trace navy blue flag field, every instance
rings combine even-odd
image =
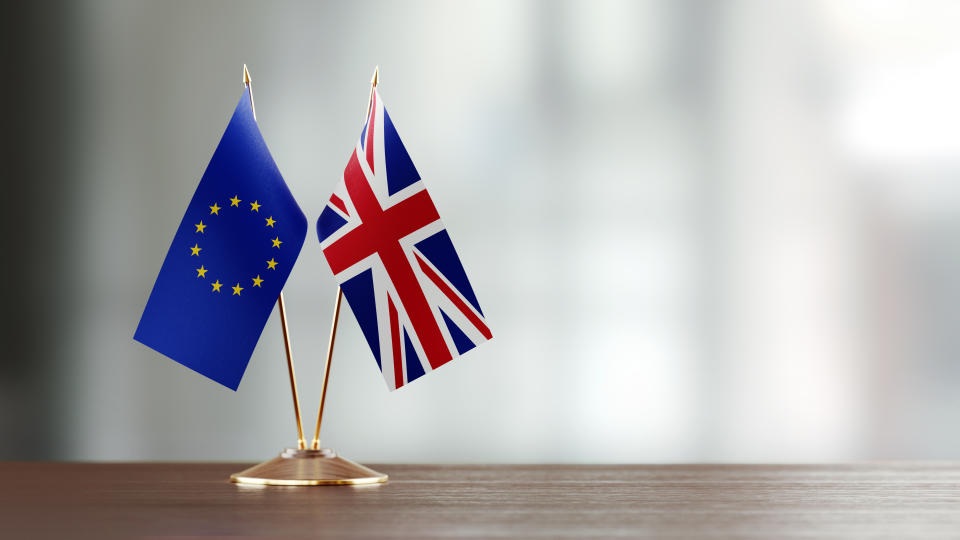
[[[287,187],[263,139],[253,115],[248,88],[241,98],[185,213],[166,256],[133,339],[236,391],[259,338],[303,245],[307,228],[306,218]]]

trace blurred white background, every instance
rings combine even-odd
[[[133,332],[178,222],[242,91],[241,65],[251,67],[260,127],[290,187],[313,224],[340,173],[362,125],[371,70],[380,64],[382,96],[452,235],[494,334],[494,340],[400,391],[388,393],[350,311],[345,309],[333,365],[322,441],[353,459],[370,462],[576,462],[827,461],[884,458],[957,458],[960,453],[960,184],[960,4],[948,1],[463,1],[459,2],[86,2],[8,12],[22,37],[6,51],[40,82],[19,101],[25,170],[53,171],[47,176],[5,177],[4,188],[28,190],[41,225],[35,257],[12,259],[6,313],[12,353],[0,380],[1,457],[113,460],[261,460],[296,442],[277,313],[270,319],[238,392],[229,391],[131,340]],[[306,426],[312,427],[335,289],[312,230],[285,291]]]

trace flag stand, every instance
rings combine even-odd
[[[298,436],[297,448],[288,448],[272,459],[230,476],[232,482],[242,484],[289,486],[351,485],[377,484],[387,482],[388,476],[340,456],[333,450],[320,447],[319,436],[343,292],[338,288],[322,383],[321,397],[315,432],[310,449],[306,448],[303,431],[290,342],[282,293],[278,298],[288,371],[291,385]],[[244,85],[250,89],[251,108],[254,108],[251,81],[246,65],[243,66]],[[370,98],[368,102],[368,116],[374,88],[378,82],[378,69],[375,69],[371,82]]]

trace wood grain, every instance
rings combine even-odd
[[[338,538],[481,538],[536,537],[598,538],[608,537],[739,538],[960,538],[960,463],[876,463],[837,465],[468,466],[374,465],[391,477],[386,485],[355,487],[248,487],[230,483],[227,477],[247,464],[81,464],[0,462],[0,538],[43,536],[85,537],[195,535],[303,535]]]

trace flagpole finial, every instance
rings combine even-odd
[[[253,116],[254,120],[256,120],[256,113],[253,96],[252,85],[252,80],[248,69],[246,64],[244,62],[243,67],[243,83],[245,87],[249,90],[249,94],[251,109]]]
[[[379,67],[378,64],[375,68],[370,81],[370,90],[368,100],[368,106],[365,118],[369,117],[373,101],[374,92],[378,84],[379,78]]]

